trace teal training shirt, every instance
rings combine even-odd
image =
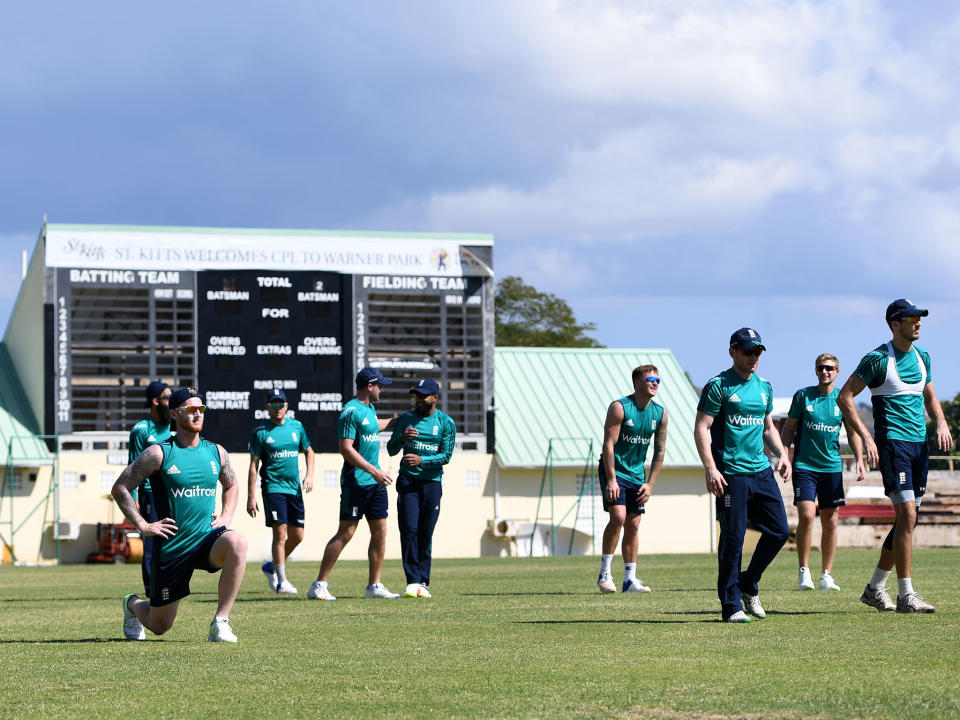
[[[408,411],[400,415],[387,446],[388,453],[392,456],[401,452],[415,454],[421,456],[421,465],[416,466],[401,465],[400,472],[410,477],[428,480],[440,481],[443,473],[443,466],[449,462],[455,445],[456,429],[454,421],[442,411],[436,409],[430,416],[422,416],[414,411]],[[419,432],[417,437],[404,443],[402,436],[405,430],[412,426]]]
[[[698,410],[715,417],[711,430],[711,451],[718,468],[723,474],[740,475],[756,474],[770,467],[770,461],[764,453],[763,433],[766,416],[772,411],[772,388],[769,382],[754,373],[745,381],[731,368],[709,380],[702,391]]]
[[[365,404],[353,397],[344,407],[337,421],[338,439],[352,439],[355,448],[363,459],[379,469],[379,427],[374,406]],[[364,470],[344,461],[341,476],[341,485],[345,482],[354,482],[361,486],[377,484],[373,476]]]
[[[201,438],[197,446],[189,448],[181,447],[173,436],[158,445],[163,451],[162,468],[151,475],[158,518],[172,517],[178,529],[172,539],[154,538],[159,547],[160,563],[167,563],[196,546],[211,530],[211,523],[215,517],[217,488],[221,467],[220,457],[217,445]]]
[[[915,345],[905,353],[898,351],[889,342],[879,346],[862,358],[854,373],[871,389],[874,420],[874,431],[877,442],[888,439],[912,442],[926,442],[927,437],[924,410],[923,388],[932,381],[930,356],[925,351]],[[889,352],[892,348],[895,361],[891,363]]]
[[[171,436],[170,424],[159,425],[150,417],[136,423],[131,430],[128,442],[128,463],[132,464],[148,446],[159,443]],[[143,489],[147,491],[151,490],[149,478],[143,484]]]
[[[259,457],[261,461],[260,474],[263,492],[296,495],[300,494],[299,454],[311,446],[301,423],[293,418],[285,417],[283,424],[276,424],[270,421],[256,427],[251,436],[249,444],[249,451],[251,455]]]
[[[810,471],[833,473],[843,471],[839,448],[839,438],[842,421],[842,414],[836,400],[840,390],[835,387],[829,394],[822,394],[817,386],[810,386],[799,390],[794,394],[788,414],[789,418],[798,420],[795,443],[794,467]]]
[[[662,420],[663,407],[651,400],[643,410],[638,406],[634,394],[618,399],[623,408],[624,418],[621,423],[619,435],[613,450],[615,473],[618,479],[630,485],[641,486],[646,482],[644,464],[648,449],[651,443],[657,427]],[[601,462],[601,480],[606,481],[604,466]]]

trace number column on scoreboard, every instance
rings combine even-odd
[[[252,428],[268,419],[264,403],[268,390],[280,387],[288,397],[289,415],[301,421],[317,452],[336,452],[335,419],[349,397],[344,383],[351,361],[349,319],[344,308],[350,309],[349,286],[338,273],[263,271],[207,271],[198,274],[198,380],[208,408],[203,435],[233,452],[245,452]]]

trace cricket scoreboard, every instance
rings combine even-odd
[[[409,389],[419,377],[435,378],[441,388],[440,407],[456,421],[460,436],[473,447],[482,447],[493,394],[493,238],[488,235],[361,233],[60,225],[45,225],[45,336],[51,340],[46,353],[46,433],[62,435],[127,431],[147,414],[143,390],[151,380],[160,378],[173,387],[195,386],[204,394],[207,409],[203,436],[233,452],[245,452],[252,428],[266,418],[265,399],[268,390],[280,387],[288,398],[291,414],[303,423],[317,452],[337,452],[336,417],[354,393],[354,377],[361,366],[375,366],[395,382],[383,391],[377,410],[383,418],[410,408]]]

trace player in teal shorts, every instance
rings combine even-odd
[[[937,446],[942,453],[953,449],[953,440],[932,384],[931,362],[928,354],[914,344],[919,337],[922,318],[928,316],[928,310],[917,306],[908,299],[897,299],[887,307],[885,318],[893,338],[876,348],[864,357],[839,394],[838,403],[845,417],[849,418],[863,442],[869,463],[880,467],[886,493],[894,505],[896,519],[882,546],[880,560],[860,599],[864,603],[882,612],[917,613],[933,613],[935,608],[913,589],[911,573],[912,534],[917,521],[917,511],[926,488],[929,449],[924,412],[925,407],[934,422]],[[856,413],[855,397],[867,387],[871,388],[876,443]],[[886,581],[895,565],[898,577],[898,596],[895,604],[886,591]]]
[[[623,593],[642,593],[651,591],[635,574],[639,547],[638,528],[646,503],[650,499],[663,463],[667,433],[667,411],[653,400],[661,383],[658,369],[653,365],[643,365],[632,370],[633,393],[610,403],[605,421],[599,475],[604,508],[610,515],[603,535],[601,565],[597,583],[600,593],[613,593],[617,590],[611,574],[612,559],[622,532],[622,553],[624,564],[624,581],[622,587]],[[644,471],[645,458],[651,441],[655,446],[649,476]]]
[[[852,425],[844,419],[836,400],[839,390],[834,386],[840,363],[834,355],[825,352],[815,359],[815,370],[819,384],[800,389],[794,394],[787,420],[781,432],[781,440],[786,450],[796,440],[793,468],[794,503],[799,511],[796,541],[799,565],[798,590],[814,590],[809,561],[814,519],[819,505],[822,533],[821,546],[822,572],[818,586],[819,590],[840,591],[833,578],[832,570],[837,544],[838,507],[845,504],[839,440],[841,422],[845,424],[850,445],[855,455],[858,481],[863,479],[865,471],[862,455],[862,444]]]
[[[112,490],[112,495],[127,519],[145,536],[154,537],[157,544],[151,576],[150,600],[138,599],[135,593],[123,598],[124,636],[132,640],[144,640],[144,627],[160,636],[173,626],[181,599],[191,593],[189,583],[194,570],[221,571],[216,612],[207,639],[216,642],[236,642],[237,638],[229,624],[229,615],[244,575],[247,541],[240,533],[228,529],[237,507],[239,487],[225,448],[201,438],[205,409],[202,396],[193,388],[182,388],[171,395],[169,405],[176,428],[176,436],[149,447],[121,473]],[[131,494],[147,477],[151,478],[159,520],[149,523],[139,512]],[[221,512],[216,514],[217,482],[222,485]]]

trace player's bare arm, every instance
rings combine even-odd
[[[857,477],[858,483],[864,479],[866,470],[863,455],[863,444],[859,435],[844,415],[843,421],[846,431],[848,442],[855,458]]]
[[[614,447],[620,433],[621,426],[625,416],[622,404],[618,401],[613,401],[609,406],[604,425],[604,436],[601,454],[601,459],[604,466],[606,481],[604,493],[608,502],[613,502],[619,499],[619,486],[616,479],[614,456]]]
[[[649,475],[646,482],[640,488],[638,495],[638,504],[642,506],[647,502],[652,494],[664,461],[667,436],[668,420],[667,410],[664,408],[662,417],[654,435],[654,440],[653,457],[651,463]]]
[[[313,487],[313,480],[315,460],[315,454],[311,446],[305,450],[306,469],[302,484],[303,490],[308,493],[312,491]]]
[[[170,538],[178,531],[175,522],[172,518],[164,518],[149,524],[140,513],[136,502],[132,496],[132,491],[140,486],[145,480],[162,466],[162,450],[155,444],[145,449],[137,459],[123,470],[112,488],[111,493],[122,513],[137,529],[142,535]]]
[[[766,447],[777,460],[777,471],[782,477],[784,482],[789,481],[792,473],[792,466],[772,419],[772,415],[766,414],[764,422],[763,440]]]
[[[799,418],[787,418],[780,436],[783,447],[788,450],[793,442],[799,422]]]
[[[936,432],[938,449],[942,452],[950,452],[953,448],[953,439],[941,406],[937,398],[932,382],[925,384],[923,392],[924,400],[927,412],[934,421]]]
[[[870,466],[876,466],[880,460],[875,442],[860,417],[856,407],[855,397],[866,388],[866,383],[855,374],[852,374],[841,389],[837,399],[837,403],[846,421],[850,423],[861,440],[866,453],[866,460]]]
[[[222,446],[217,445],[218,452],[220,457],[221,465],[219,480],[223,488],[221,504],[222,504],[220,515],[214,517],[210,527],[228,527],[232,521],[239,500],[239,485],[234,471],[231,464],[229,455]]]
[[[339,438],[339,450],[342,457],[352,465],[369,473],[380,485],[388,486],[393,483],[390,475],[365,460],[354,447],[352,438]]]
[[[697,411],[694,433],[696,446],[703,466],[705,470],[705,477],[706,489],[715,496],[721,497],[727,484],[722,474],[717,467],[712,456],[710,444],[711,444],[710,431],[715,417],[701,411]]]
[[[259,509],[255,494],[258,475],[259,464],[260,460],[258,456],[251,454],[250,459],[250,465],[248,475],[248,488],[247,511],[251,517],[255,517]]]

